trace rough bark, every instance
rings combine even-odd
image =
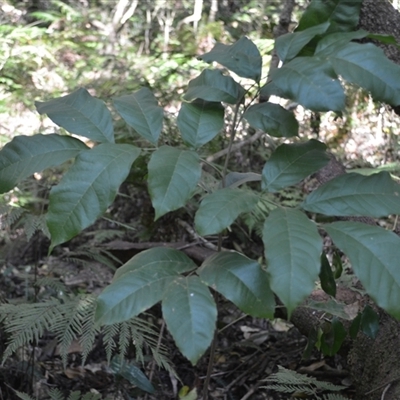
[[[355,398],[361,400],[376,400],[380,399],[389,400],[400,399],[400,348],[399,344],[400,322],[394,319],[382,310],[375,307],[380,317],[380,329],[375,341],[360,332],[355,340],[347,343],[348,357],[348,363],[357,393]],[[393,35],[400,43],[400,15],[387,0],[364,0],[361,11],[359,27],[373,33]],[[292,321],[303,333],[310,332],[313,327],[320,322],[317,314],[304,316],[305,309],[300,308],[293,313]],[[345,172],[344,166],[333,157],[331,162],[317,174],[317,180],[322,184]],[[376,42],[384,51],[388,58],[400,65],[400,51],[394,46],[386,46]],[[361,221],[370,224],[375,224],[374,219],[366,218]],[[400,107],[394,107],[395,112],[400,115]],[[369,299],[365,297],[362,301],[369,303]]]

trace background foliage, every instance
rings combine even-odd
[[[2,152],[10,161],[16,152],[20,157],[18,168],[12,163],[2,170],[2,191],[6,192],[18,184],[17,189],[4,196],[4,208],[8,226],[15,226],[15,221],[23,222],[23,212],[10,218],[14,205],[30,207],[40,220],[42,211],[47,208],[48,189],[53,185],[47,219],[52,249],[85,229],[109,208],[121,183],[127,179],[141,186],[147,178],[156,219],[163,226],[167,213],[184,206],[194,219],[198,235],[213,235],[228,227],[242,213],[249,229],[256,227],[267,248],[272,287],[290,311],[311,291],[319,273],[322,242],[313,224],[297,209],[276,208],[276,204],[301,206],[307,211],[328,216],[364,215],[380,217],[396,212],[396,185],[388,173],[368,176],[379,171],[367,168],[394,161],[388,168],[394,173],[397,168],[397,139],[392,121],[381,121],[381,140],[368,158],[373,165],[362,163],[364,175],[349,174],[315,191],[303,202],[299,187],[294,194],[285,186],[292,186],[327,162],[324,144],[313,139],[293,145],[283,144],[285,138],[296,136],[300,120],[300,139],[319,138],[330,144],[342,143],[337,152],[346,152],[352,139],[351,128],[361,111],[381,106],[380,101],[398,104],[398,91],[391,78],[398,72],[388,64],[384,82],[377,86],[377,68],[382,64],[382,53],[375,48],[348,42],[353,39],[365,37],[367,33],[343,33],[341,47],[332,46],[328,36],[318,42],[313,58],[300,57],[309,50],[308,41],[335,28],[324,21],[313,27],[306,13],[295,35],[278,40],[278,53],[286,65],[274,73],[275,86],[267,93],[283,95],[305,106],[296,112],[297,120],[277,104],[255,105],[245,111],[243,120],[239,125],[237,142],[249,139],[256,129],[267,130],[272,137],[256,142],[250,153],[237,152],[229,167],[236,163],[242,167],[240,175],[222,173],[224,190],[210,171],[200,172],[199,160],[225,147],[230,134],[215,137],[225,123],[227,134],[235,126],[236,110],[224,112],[219,102],[237,104],[246,91],[232,79],[212,69],[200,73],[206,62],[217,61],[240,76],[258,81],[265,73],[267,66],[260,63],[246,71],[226,62],[229,52],[244,48],[249,61],[257,57],[255,42],[263,55],[270,52],[278,4],[260,5],[256,2],[245,5],[239,2],[223,2],[216,15],[212,15],[212,4],[205,3],[203,16],[192,25],[184,21],[191,3],[172,8],[169,2],[137,3],[129,19],[117,18],[119,10],[101,2],[86,5],[54,2],[26,13],[9,3],[1,33],[5,39],[2,49],[2,105],[9,114],[21,112],[12,107],[20,97],[29,109],[35,100],[39,114],[47,114],[59,126],[40,130],[62,135],[46,135],[51,151],[41,146],[41,135],[17,138]],[[177,276],[197,268],[190,259],[179,260],[181,252],[152,249],[133,258],[116,272],[113,284],[100,297],[97,319],[110,324],[119,324],[162,300],[162,310],[168,329],[182,352],[195,364],[211,342],[216,318],[216,305],[204,283],[217,290],[246,313],[261,317],[271,317],[273,312],[273,294],[256,285],[262,282],[270,286],[257,261],[240,254],[245,244],[238,240],[239,253],[221,254],[207,260],[196,275]],[[387,291],[390,279],[395,275],[391,260],[382,258],[385,244],[396,247],[399,238],[380,228],[367,228],[343,222],[326,225],[326,230],[341,250],[348,255],[355,272],[373,298],[393,315],[397,315],[397,288]],[[307,97],[307,83],[293,91],[297,76],[286,79],[292,71],[305,75],[312,69],[314,79],[330,90],[331,100],[323,90]],[[42,169],[40,165],[54,168],[48,176],[34,176],[44,190],[32,199],[32,187],[24,187],[26,177]],[[361,54],[370,58],[370,67],[361,74],[352,74],[349,65]],[[112,218],[111,223],[124,229],[140,229],[140,236],[155,223],[129,224]],[[335,73],[371,92],[375,99],[365,97],[365,92],[332,79]],[[363,268],[370,260],[378,264],[383,286],[376,288],[372,274],[377,267]],[[282,253],[292,257],[291,239],[299,251],[306,248],[306,257],[283,261]],[[270,193],[255,197],[252,182],[261,181],[262,187]],[[169,276],[162,276],[166,261],[180,267]],[[334,113],[318,114],[326,110],[343,111],[341,122],[333,126]],[[376,149],[388,142],[393,145],[390,154],[378,155]],[[152,276],[146,276],[140,269],[157,259]],[[205,194],[195,187],[198,181],[208,193],[197,212],[197,199]],[[127,372],[120,365],[116,370],[130,377],[140,372],[135,366]],[[86,137],[85,143],[64,135],[65,131]],[[163,145],[155,151],[145,146],[145,139],[153,145],[160,141]],[[174,122],[183,92],[186,102],[179,112],[176,127]],[[82,188],[72,193],[84,174],[88,180]],[[278,233],[290,239],[284,252]],[[13,343],[16,348],[34,338],[28,336]],[[101,195],[100,202],[87,191],[88,185]],[[252,172],[264,165],[265,156],[270,157],[260,176]],[[145,376],[142,382],[142,390],[152,391]],[[79,323],[66,341],[81,333]],[[192,128],[205,121],[209,123],[206,130]],[[218,45],[212,51],[214,39],[234,46]],[[170,311],[176,309],[184,310],[185,319]],[[370,246],[367,238],[376,237],[377,246]],[[62,162],[76,156],[73,167]],[[117,293],[129,293],[127,301],[117,297]],[[243,191],[237,187],[248,182],[250,190]],[[112,254],[101,260],[112,266]],[[61,185],[53,186],[60,175],[64,176]],[[366,259],[353,249],[365,249]],[[51,100],[42,98],[44,90],[50,93]],[[95,112],[89,119],[85,105]],[[82,110],[83,119],[77,121],[77,110]],[[173,173],[183,170],[191,172],[182,176]],[[9,141],[10,132],[5,132],[3,141]],[[180,194],[174,197],[167,195],[171,190]],[[307,274],[299,270],[308,263]],[[70,94],[78,86],[88,87]],[[329,57],[331,66],[320,60]],[[188,342],[185,332],[193,332]],[[35,226],[44,229],[43,221]],[[188,148],[182,149],[181,138]],[[100,229],[95,246],[100,242]],[[335,353],[330,347],[325,354]],[[247,33],[253,42],[243,37]],[[216,165],[216,171],[226,167]]]

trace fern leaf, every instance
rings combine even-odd
[[[270,383],[264,388],[279,391],[277,392],[291,393],[298,392],[313,396],[317,399],[322,399],[316,394],[321,391],[339,391],[345,389],[345,387],[331,384],[332,383],[319,381],[315,378],[300,374],[294,371],[289,370],[282,367],[278,366],[279,369],[277,373],[270,375],[265,381]],[[332,400],[335,398],[324,397],[324,400]],[[339,396],[339,400],[344,399]]]
[[[24,208],[15,206],[5,206],[9,209],[5,209],[6,212],[2,221],[1,228],[4,229],[11,227],[13,224],[17,222],[26,211]]]
[[[125,355],[131,342],[130,339],[131,339],[130,328],[129,324],[125,322],[120,323],[119,338],[118,344],[119,348],[119,352],[122,357]]]
[[[13,391],[16,393],[17,397],[18,397],[22,400],[35,400],[27,394],[25,393],[20,392],[16,390]]]
[[[70,393],[67,400],[81,400],[81,392],[79,391],[75,391]]]
[[[328,395],[324,395],[323,400],[349,400],[349,398],[342,396],[338,394],[326,394]]]
[[[87,321],[94,321],[95,303],[92,297],[85,295],[83,296],[69,297],[64,301],[63,308],[63,316],[59,319],[51,326],[51,330],[55,333],[60,345],[60,353],[64,366],[67,364],[68,351],[71,344],[76,339],[81,338],[81,343],[85,342],[85,359],[93,345],[95,337],[95,330],[86,330],[84,338],[82,341],[83,330],[83,326],[86,321],[89,324],[86,326],[94,328],[94,324]]]
[[[94,317],[96,305],[96,298],[93,296],[89,296],[84,300],[88,302],[87,307],[88,314],[83,317],[81,336],[80,342],[82,347],[82,365],[85,364],[87,357],[92,349],[95,341],[96,335],[100,330],[96,327]]]
[[[56,389],[50,389],[48,393],[51,399],[52,400],[63,400],[65,399],[63,395],[60,390]]]
[[[40,220],[41,216],[38,216],[33,214],[27,213],[22,220],[24,231],[27,237],[28,242],[33,237],[36,232],[40,230]]]
[[[105,349],[107,358],[107,362],[110,363],[114,351],[116,347],[117,346],[114,338],[118,334],[119,330],[119,325],[121,324],[116,323],[118,324],[107,325],[102,328],[103,332],[103,342],[105,346]]]
[[[59,319],[62,314],[62,306],[57,299],[52,299],[43,303],[29,304],[25,304],[18,306],[14,306],[7,304],[0,305],[0,315],[4,317],[5,329],[10,335],[10,339],[4,352],[3,357],[3,362],[14,352],[19,348],[33,342],[37,342],[43,334],[53,323]]]
[[[46,287],[46,286],[54,290],[58,295],[63,294],[67,292],[67,289],[65,285],[58,279],[51,277],[41,277],[43,278],[38,278],[34,284],[34,286],[39,288],[42,287]]]

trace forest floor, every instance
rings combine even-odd
[[[108,366],[103,343],[100,336],[96,339],[95,344],[84,365],[81,362],[81,347],[79,341],[74,341],[69,349],[68,362],[64,369],[61,359],[59,345],[51,332],[45,332],[37,343],[19,350],[0,367],[0,399],[17,399],[11,388],[31,394],[32,398],[46,399],[45,391],[49,388],[58,388],[66,395],[72,391],[99,393],[102,399],[166,400],[179,398],[179,390],[184,386],[200,395],[207,372],[209,353],[205,354],[194,367],[180,354],[167,330],[163,330],[160,306],[151,308],[146,316],[162,334],[162,343],[167,349],[167,355],[175,370],[174,374],[156,366],[151,356],[145,352],[145,361],[137,365],[151,381],[156,390],[154,394],[147,394],[124,379],[117,379]],[[303,336],[288,322],[278,319],[271,321],[246,316],[230,303],[220,297],[217,342],[210,384],[209,399],[224,400],[238,400],[285,399],[292,398],[292,393],[283,394],[267,388],[266,378],[277,371],[279,366],[337,384],[349,386],[345,393],[348,398],[352,397],[351,383],[347,377],[345,361],[339,356],[324,358],[315,350],[307,360],[302,357],[307,344],[307,338]],[[71,293],[99,293],[111,281],[114,271],[109,265],[86,258],[81,250],[83,241],[90,241],[91,234],[97,233],[103,228],[110,228],[110,223],[103,220],[103,225],[84,232],[65,246],[60,246],[51,257],[47,255],[48,239],[38,233],[28,242],[22,229],[14,231],[7,239],[3,238],[0,249],[0,258],[4,261],[0,276],[0,289],[3,299],[15,304],[38,295],[33,286],[34,280],[45,276],[54,278],[63,283]],[[124,262],[139,251],[132,243],[138,238],[122,237],[99,244],[112,252]],[[166,235],[170,236],[171,232],[162,231],[155,225],[140,247],[145,248],[149,243],[165,243]],[[174,242],[188,242],[187,232],[162,220],[160,225],[174,230]],[[0,346],[4,352],[9,337],[2,331]],[[127,358],[134,360],[136,355],[133,347],[128,351]],[[117,200],[115,207],[119,213],[125,212]],[[228,238],[223,246],[232,246]],[[297,392],[295,396],[302,397],[306,394]],[[198,399],[194,394],[186,399]]]

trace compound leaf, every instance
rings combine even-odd
[[[306,44],[310,42],[315,36],[325,33],[331,23],[325,22],[321,24],[298,32],[292,33],[288,33],[280,36],[276,39],[276,43],[275,47],[280,60],[284,63],[296,57]]]
[[[196,100],[191,103],[182,103],[177,120],[177,124],[182,137],[186,144],[192,147],[197,148],[205,144],[210,141],[220,132],[224,125],[224,107],[219,102],[209,102],[202,100]]]
[[[360,11],[362,0],[354,0],[350,1],[346,0],[328,0],[324,1],[318,0],[313,0],[309,6],[306,9],[301,18],[296,31],[302,31],[306,29],[320,24],[329,21],[331,24],[328,31],[333,32],[346,32],[354,30],[358,24]]]
[[[126,179],[133,161],[140,155],[140,150],[133,146],[125,144],[100,144],[92,149],[80,152],[74,164],[64,176],[59,184],[50,190],[49,209],[46,220],[51,237],[51,250],[57,245],[70,239],[89,226],[104,212],[114,199],[120,184]]]
[[[226,45],[218,42],[211,51],[199,57],[199,58],[208,63],[216,61],[241,77],[248,78],[253,80],[259,82],[261,75],[262,59],[259,51],[256,45],[251,40],[246,37],[242,37],[235,43],[231,45]]]
[[[262,188],[266,189],[270,192],[274,192],[286,187],[297,183],[326,165],[329,161],[329,157],[325,150],[326,146],[322,143],[313,139],[305,143],[283,144],[278,147],[273,153],[265,165],[262,172]]]
[[[101,143],[104,142],[114,143],[114,134],[111,113],[102,101],[91,96],[89,92],[84,88],[80,88],[71,94],[44,102],[35,102],[37,110],[40,114],[47,114],[51,120],[69,132],[82,136]]]
[[[367,176],[355,173],[350,173],[339,176],[321,186],[310,194],[303,203],[303,208],[308,211],[322,214],[330,216],[359,216],[382,217],[391,214],[400,214],[400,185],[392,180],[388,172],[381,172],[379,173]]]
[[[207,286],[201,282],[197,276],[177,277],[168,287],[162,301],[162,312],[168,328],[182,354],[194,365],[204,353],[212,342],[216,326],[217,310],[214,300]]]
[[[298,135],[298,123],[292,112],[285,109],[281,106],[277,104],[266,102],[263,103],[252,105],[246,111],[243,116],[249,123],[252,127],[263,130],[272,136],[279,137],[290,137]]]
[[[287,308],[289,315],[313,289],[320,270],[320,258],[322,250],[322,240],[314,223],[310,220],[300,210],[279,208],[272,211],[264,223],[263,234],[263,240],[265,248],[265,254],[267,261],[267,271],[270,276],[271,287]]]
[[[152,306],[161,300],[167,286],[182,273],[196,268],[196,264],[183,253],[177,250],[168,248],[156,247],[142,252],[132,258],[117,271],[111,284],[102,291],[97,300],[96,319],[98,323],[107,325],[125,321],[136,316]]]
[[[262,181],[261,180],[261,174],[250,172],[243,173],[239,172],[231,172],[226,175],[225,182],[225,187],[234,188],[238,187],[248,182]]]
[[[132,94],[119,97],[114,99],[113,103],[117,111],[130,126],[141,136],[153,144],[156,144],[161,133],[163,122],[163,108],[159,106],[154,94],[147,88],[143,88]]]
[[[202,265],[199,273],[200,277],[206,284],[222,294],[226,298],[231,301],[244,312],[255,317],[266,318],[273,318],[275,307],[275,303],[274,296],[270,288],[268,276],[257,261],[252,260],[241,254],[236,252],[220,252],[208,258]]]
[[[369,35],[367,31],[361,30],[351,32],[346,32],[334,33],[326,36],[319,40],[315,52],[315,56],[325,57],[329,56],[348,45],[350,41],[357,39],[361,39]]]
[[[379,306],[398,319],[400,319],[400,270],[398,267],[398,261],[400,258],[400,238],[395,234],[377,226],[372,226],[357,222],[349,222],[336,222],[324,226],[324,228],[332,239],[337,247],[349,257],[354,272],[360,280],[367,292]]]
[[[398,79],[400,72],[400,66],[386,58],[382,49],[375,46],[371,43],[367,44],[349,43],[348,45],[335,53],[329,59],[336,73],[341,76],[346,80],[363,88],[369,91],[375,100],[385,102],[391,105],[395,106],[400,104],[400,84]]]
[[[280,68],[275,70],[271,73],[271,77],[274,87],[278,89],[280,95],[292,99],[305,107],[315,111],[341,111],[345,105],[345,97],[343,89],[335,73],[330,65],[324,59],[316,57],[297,57]]]
[[[0,152],[0,193],[6,192],[12,189],[20,182],[34,173],[39,172],[47,168],[59,165],[68,160],[75,157],[82,151],[88,149],[84,143],[74,138],[55,134],[42,135],[41,133],[33,136],[18,136],[4,146]]]
[[[152,154],[148,167],[148,182],[149,190],[155,212],[155,218],[157,219],[168,212],[179,208],[185,205],[187,200],[191,197],[201,176],[201,168],[198,154],[193,151],[182,150],[168,146],[162,146]]]
[[[200,99],[211,102],[225,102],[231,104],[235,104],[242,100],[245,93],[244,88],[229,76],[224,76],[220,70],[212,70],[206,69],[196,78],[190,81],[184,99],[189,102],[196,99]]]
[[[251,211],[258,201],[258,196],[252,192],[243,190],[236,188],[224,188],[206,196],[201,203],[195,217],[196,228],[199,234],[205,236],[219,233],[233,223],[236,218],[242,213]]]

